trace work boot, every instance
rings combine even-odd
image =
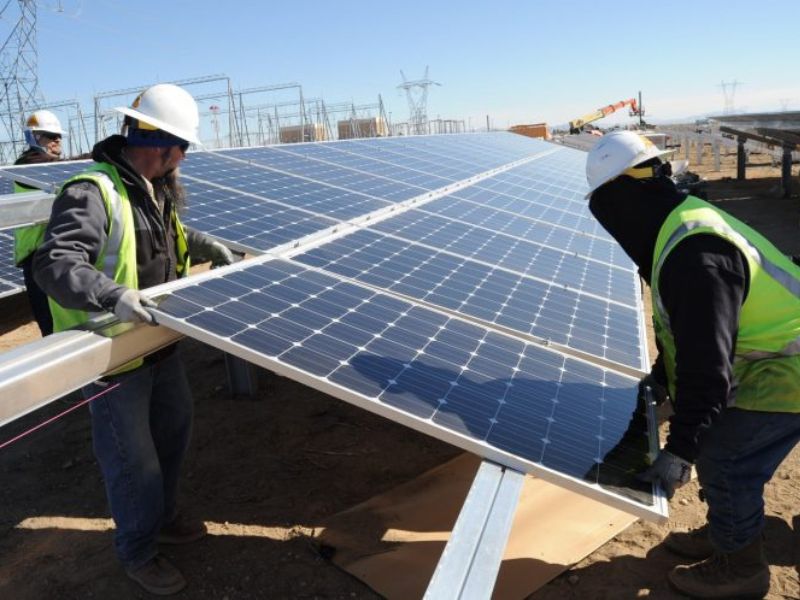
[[[155,557],[140,567],[126,571],[127,576],[136,582],[148,592],[157,595],[171,595],[183,590],[187,583],[181,572],[161,554],[157,554]]]
[[[157,537],[157,542],[163,544],[179,545],[193,542],[202,538],[207,534],[207,528],[203,521],[186,517],[179,513],[172,521],[162,527]]]
[[[683,532],[670,532],[663,541],[664,546],[673,553],[683,557],[695,560],[700,560],[708,558],[713,554],[714,550],[709,537],[709,527],[706,523],[706,525]]]
[[[668,573],[668,580],[675,589],[694,598],[715,599],[732,598],[741,599],[761,599],[769,592],[770,576],[769,567],[763,552],[762,540],[760,535],[756,540],[740,550],[730,553],[714,552],[711,557],[691,565],[678,565]]]

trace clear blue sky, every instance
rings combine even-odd
[[[483,125],[487,113],[497,127],[520,122],[561,123],[604,105],[631,97],[641,90],[650,116],[657,120],[721,112],[724,104],[720,81],[739,81],[734,103],[739,110],[800,110],[800,34],[800,0],[624,2],[545,0],[476,2],[396,1],[240,1],[170,0],[133,2],[120,0],[62,0],[63,14],[46,9],[58,3],[49,0],[39,8],[38,36],[40,85],[47,101],[76,98],[88,104],[96,92],[224,72],[238,89],[297,80],[308,97],[322,97],[327,102],[373,103],[380,92],[394,121],[407,119],[407,102],[397,89],[401,68],[409,78],[419,78],[430,64],[430,77],[443,85],[430,89],[428,116],[470,120],[473,126]]]

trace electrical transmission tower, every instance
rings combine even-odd
[[[401,70],[401,75],[404,82],[397,88],[405,90],[409,106],[409,134],[423,134],[427,133],[428,120],[427,117],[427,104],[428,88],[432,85],[442,85],[429,79],[428,74],[428,66],[426,66],[424,77],[418,80],[409,81]]]
[[[737,86],[742,84],[736,80],[735,80],[731,82],[727,82],[723,81],[719,86],[722,90],[724,98],[724,107],[723,114],[727,115],[735,113],[735,107],[734,100]]]
[[[12,29],[0,48],[0,121],[2,125],[0,131],[4,131],[3,139],[9,142],[11,155],[15,155],[24,147],[23,136],[24,121],[27,113],[34,107],[40,106],[44,100],[39,88],[38,73],[38,54],[36,40],[37,7],[35,0],[6,0],[0,9],[0,22],[12,24]]]

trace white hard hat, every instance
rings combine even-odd
[[[65,135],[58,118],[51,112],[47,110],[37,110],[29,116],[26,122],[26,128],[33,132],[44,132],[62,135]]]
[[[201,144],[198,137],[199,115],[197,104],[190,94],[183,89],[172,84],[157,84],[147,89],[136,98],[130,107],[119,107],[115,108],[118,112],[131,117],[146,125],[166,132],[190,143]]]
[[[586,175],[589,188],[587,198],[599,187],[621,175],[629,168],[653,158],[669,154],[673,150],[661,150],[647,138],[630,131],[617,131],[604,135],[592,148],[588,154],[586,166]]]

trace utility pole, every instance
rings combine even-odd
[[[722,90],[724,98],[724,105],[723,114],[727,115],[735,113],[735,104],[734,104],[736,89],[742,83],[734,80],[730,82],[723,81],[718,85]]]
[[[410,134],[422,134],[427,133],[427,104],[428,90],[430,86],[435,85],[440,86],[441,84],[434,81],[430,80],[428,75],[429,67],[426,66],[424,77],[421,79],[413,81],[409,81],[401,70],[401,76],[404,82],[397,87],[405,91],[409,105],[409,124]]]
[[[639,128],[643,130],[645,126],[645,122],[643,118],[645,111],[642,101],[642,94],[640,90],[638,93],[638,101],[636,115],[638,115],[639,121]]]
[[[24,146],[23,135],[25,117],[33,108],[43,103],[44,99],[39,89],[38,72],[38,54],[36,40],[37,7],[35,0],[19,0],[15,2],[7,1],[0,11],[0,17],[4,22],[13,24],[11,31],[0,47],[0,113],[8,116],[2,120],[2,127],[6,144],[10,144],[12,155],[18,154]]]

